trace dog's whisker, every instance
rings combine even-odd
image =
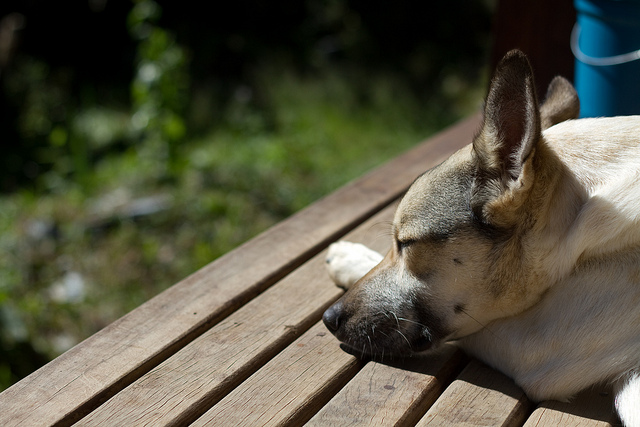
[[[366,236],[395,243],[391,253],[362,279],[325,318],[328,329],[353,343],[348,349],[375,357],[404,358],[436,350],[440,344],[456,340],[475,357],[508,374],[534,400],[565,398],[608,379],[616,379],[615,406],[624,425],[640,425],[640,328],[634,319],[640,318],[640,274],[640,215],[640,116],[579,119],[580,101],[569,81],[557,77],[549,86],[547,100],[538,105],[532,83],[533,71],[523,52],[511,51],[500,63],[490,85],[481,128],[468,147],[417,178],[396,206],[395,223],[377,221],[366,229]],[[360,273],[377,258],[361,246],[346,245],[335,252],[354,264],[352,270],[340,262],[329,263],[331,273]]]
[[[407,343],[409,346],[409,348],[411,348],[411,344],[407,337],[399,330],[395,330]]]
[[[391,313],[393,316],[395,318],[398,329],[400,329],[400,326],[399,322],[398,317],[395,313],[396,312],[391,312]]]
[[[400,317],[396,319],[402,321],[415,324],[422,327],[427,328],[427,326],[419,322],[412,320]]]
[[[381,331],[378,332],[388,338],[389,336],[389,335]]]
[[[381,221],[371,225],[368,229],[366,233],[372,232],[376,232],[376,238],[389,237],[392,235],[392,221]]]

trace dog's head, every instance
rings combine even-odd
[[[493,320],[518,313],[535,303],[544,291],[529,275],[525,235],[532,228],[541,207],[538,195],[532,191],[534,182],[543,169],[535,161],[535,153],[545,149],[540,129],[577,115],[579,107],[575,91],[566,80],[557,77],[551,85],[545,103],[539,109],[531,68],[524,54],[513,50],[502,60],[491,83],[485,106],[483,125],[471,144],[421,176],[413,183],[397,209],[392,226],[393,246],[382,262],[354,285],[342,298],[326,311],[323,318],[328,328],[342,341],[356,350],[373,355],[404,354],[428,349],[448,340],[460,338],[477,331]]]

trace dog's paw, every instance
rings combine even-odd
[[[328,271],[330,276],[337,286],[347,289],[368,272],[383,259],[382,255],[372,250],[361,244],[344,241],[340,241],[330,245],[326,259]]]

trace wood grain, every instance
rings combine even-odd
[[[557,426],[570,427],[599,427],[620,426],[621,422],[614,412],[613,393],[610,387],[602,386],[595,386],[592,388],[584,391],[569,402],[545,401],[540,404],[526,422],[525,427],[553,427]]]
[[[514,384],[512,380],[478,361],[473,360],[447,389],[416,426],[518,426],[522,425],[530,411],[531,404],[526,397],[523,391]]]
[[[413,425],[433,403],[441,392],[459,371],[466,359],[459,350],[451,345],[438,354],[411,358],[393,365],[370,362],[325,406],[305,426],[327,426],[331,425],[352,426],[372,426]]]
[[[363,364],[360,360],[342,350],[337,340],[330,334],[322,323],[318,323],[300,338],[291,345],[192,424],[193,427],[208,426],[258,426],[301,425],[316,412],[350,379],[356,374]]]
[[[448,129],[361,178],[333,193],[198,271],[99,332],[23,380],[0,394],[0,425],[68,425],[79,419],[179,350],[307,260],[328,244],[398,197],[418,174],[442,161],[455,150],[469,143],[479,124],[479,116],[474,116]]]
[[[201,415],[239,384],[266,363],[320,319],[323,311],[343,293],[334,285],[326,272],[324,251],[225,319],[83,419],[79,421],[79,425],[128,425],[137,424],[162,425],[191,422]],[[390,206],[364,223],[357,229],[347,235],[348,239],[362,242],[375,249],[386,250],[390,243],[389,236],[374,232],[376,225],[386,223],[392,218],[395,207]]]

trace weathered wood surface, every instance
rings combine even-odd
[[[477,361],[472,361],[446,390],[417,425],[422,426],[477,426],[481,425],[502,426],[520,426],[526,420],[531,404],[521,389],[514,384],[512,380]]]
[[[611,395],[597,390],[581,395],[571,403],[543,402],[536,408],[510,380],[450,346],[436,355],[393,361],[363,361],[343,351],[336,340],[319,321],[323,310],[343,293],[331,283],[325,271],[324,259],[326,244],[341,237],[385,251],[390,242],[388,230],[395,200],[416,176],[470,141],[480,120],[476,116],[448,130],[361,179],[357,180],[199,271],[84,342],[0,395],[0,426],[9,425],[185,425],[208,426],[301,425],[452,425],[603,426],[617,423],[611,407]]]
[[[186,346],[177,353],[118,394],[84,419],[80,421],[80,425],[129,425],[136,424],[153,425],[191,422],[228,393],[243,380],[267,362],[320,319],[323,311],[343,293],[334,285],[326,273],[325,260],[326,253],[322,252]],[[379,250],[386,250],[390,241],[376,225],[390,221],[394,208],[389,206],[346,237],[352,240],[362,241]],[[171,384],[171,394],[165,393],[167,384]]]
[[[333,426],[338,425],[361,426],[414,425],[439,396],[447,385],[460,370],[466,359],[460,351],[452,346],[435,355],[410,358],[398,362],[394,365],[370,362],[325,406],[313,417],[307,425],[314,426]]]
[[[602,386],[594,386],[594,387],[581,393],[569,402],[546,401],[540,404],[526,422],[525,427],[553,427],[557,426],[570,427],[599,427],[620,426],[620,422],[613,412],[613,393],[610,387]]]
[[[162,362],[287,274],[331,242],[398,197],[418,174],[442,161],[453,151],[469,142],[479,123],[479,116],[474,116],[436,136],[314,204],[193,274],[104,329],[14,386],[0,394],[0,425],[69,424],[79,419]]]
[[[291,345],[192,424],[192,426],[254,426],[299,425],[316,413],[340,388],[356,374],[363,364],[359,359],[343,351],[334,337],[328,332],[323,324],[319,322]]]

